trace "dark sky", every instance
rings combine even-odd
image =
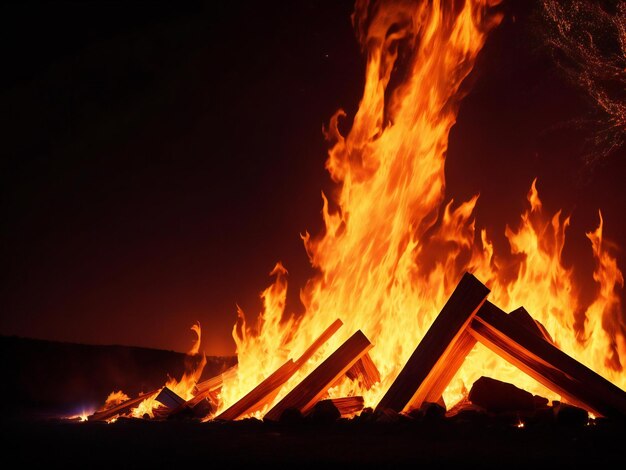
[[[207,354],[229,354],[235,350],[230,333],[236,318],[236,303],[253,315],[261,308],[257,297],[270,280],[267,275],[277,260],[283,260],[295,288],[311,274],[299,233],[320,231],[321,191],[333,192],[324,165],[327,149],[320,129],[339,106],[353,116],[362,89],[364,62],[350,24],[352,1],[254,2],[105,2],[3,3],[0,7],[2,62],[0,113],[2,132],[0,334],[100,344],[126,344],[186,351],[192,337],[188,329],[196,319],[202,324]],[[591,267],[584,232],[596,228],[598,207],[603,209],[607,236],[626,247],[623,149],[591,168],[581,160],[590,133],[572,124],[593,111],[583,95],[560,73],[537,32],[536,9],[527,2],[509,2],[504,23],[490,37],[472,77],[473,85],[452,131],[446,172],[449,195],[460,201],[480,191],[478,222],[503,233],[505,223],[516,225],[533,177],[539,176],[539,189],[549,211],[563,210],[573,215],[566,258]],[[297,289],[292,290],[291,307],[297,311]]]

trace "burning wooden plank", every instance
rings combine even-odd
[[[343,324],[343,322],[339,319],[337,319],[323,332],[295,362],[299,366],[304,364],[316,353],[318,349],[330,339]]]
[[[349,370],[373,345],[359,329],[332,354],[304,379],[265,415],[265,419],[271,421],[278,421],[285,410],[293,408],[298,410],[305,415],[325,393],[332,384]]]
[[[181,397],[173,391],[166,386],[160,392],[155,399],[157,401],[166,407],[171,409],[175,409],[187,402]]]
[[[213,395],[219,391],[223,384],[235,376],[239,367],[235,365],[218,375],[198,383],[194,389],[194,397],[169,412],[169,417],[173,418],[182,415],[189,413],[197,417],[204,417],[215,408],[216,404],[214,403],[215,399]]]
[[[364,409],[364,398],[361,396],[351,396],[347,397],[332,398],[326,400],[322,400],[318,403],[320,403],[327,401],[331,402],[337,409],[342,417],[349,417],[360,411]]]
[[[543,337],[532,332],[511,318],[504,312],[490,302],[485,302],[469,325],[469,331],[476,339],[538,381],[573,404],[579,406],[599,415],[624,419],[626,415],[626,392],[575,360],[548,342]]]
[[[437,401],[475,343],[475,339],[468,334],[465,329],[487,297],[489,289],[467,272],[462,279],[390,388],[376,407],[380,410],[390,409],[398,412],[417,408],[425,401],[433,402]]]
[[[356,362],[345,374],[352,380],[360,380],[367,391],[375,384],[381,381],[380,373],[374,362],[373,362],[368,352],[363,357]]]
[[[234,365],[222,373],[216,376],[203,381],[196,384],[194,391],[194,396],[196,397],[201,396],[202,399],[208,394],[221,388],[224,382],[228,381],[236,375],[238,369],[238,365]]]
[[[250,413],[261,407],[265,403],[265,399],[286,382],[295,372],[298,366],[290,359],[285,363],[242,398],[220,414],[215,418],[221,420],[233,420],[244,414]]]
[[[156,388],[156,390],[149,392],[132,399],[127,400],[120,404],[108,409],[96,412],[92,415],[88,417],[88,421],[106,421],[118,415],[127,413],[132,409],[137,407],[141,402],[154,396],[161,390]]]
[[[272,402],[281,388],[315,353],[343,324],[338,318],[325,330],[295,362],[291,358],[278,369],[264,380],[246,395],[216,417],[216,419],[227,420],[233,420],[243,415],[248,414],[261,409],[267,404]]]

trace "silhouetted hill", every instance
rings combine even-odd
[[[185,354],[172,351],[123,346],[99,346],[0,336],[0,365],[3,385],[0,389],[0,410],[3,417],[40,417],[79,414],[84,411],[92,411],[101,405],[111,391],[121,390],[130,396],[159,387],[171,376],[179,379],[184,371]],[[212,377],[236,362],[236,357],[208,357],[202,378]]]

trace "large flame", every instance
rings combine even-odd
[[[339,189],[334,203],[338,210],[331,211],[328,199],[323,195],[324,233],[317,237],[303,236],[306,250],[319,275],[308,282],[300,294],[307,312],[298,319],[284,310],[287,289],[286,270],[279,263],[272,272],[277,281],[262,293],[264,308],[253,328],[247,324],[242,311],[233,332],[239,360],[238,377],[223,385],[222,409],[232,404],[291,357],[295,358],[337,317],[345,323],[324,350],[284,387],[279,399],[310,370],[318,357],[331,352],[358,328],[376,345],[369,353],[381,373],[382,381],[368,391],[349,379],[331,389],[331,395],[363,394],[366,406],[375,406],[402,368],[465,271],[471,271],[492,289],[490,300],[508,311],[522,305],[547,327],[559,347],[624,388],[626,377],[621,371],[626,355],[623,323],[618,292],[624,280],[602,234],[602,219],[597,230],[589,235],[597,265],[593,278],[598,285],[597,298],[586,308],[581,305],[572,269],[564,266],[562,254],[569,217],[545,214],[534,181],[528,196],[529,205],[517,228],[506,227],[505,234],[510,244],[510,253],[496,253],[486,230],[476,231],[473,214],[479,196],[458,205],[446,200],[444,169],[449,130],[454,125],[463,85],[490,30],[502,19],[492,8],[497,1],[484,0],[411,2],[407,1],[372,2],[357,0],[353,22],[367,59],[364,93],[350,132],[345,136],[337,129],[343,110],[334,115],[326,134],[332,145],[326,167]],[[491,375],[552,398],[557,398],[529,377],[481,347],[476,347],[443,396],[449,405],[458,400],[479,375]]]

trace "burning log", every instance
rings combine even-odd
[[[539,336],[512,319],[504,312],[490,302],[485,302],[469,325],[469,331],[476,339],[538,381],[573,404],[590,411],[597,415],[622,419],[626,418],[626,392],[575,360]]]
[[[436,402],[475,344],[475,340],[465,330],[467,326],[487,297],[489,289],[467,272],[463,277],[426,334],[390,388],[377,406],[377,410],[391,409],[397,412],[419,407],[423,401]]]
[[[360,380],[366,390],[370,389],[381,380],[380,373],[372,360],[370,355],[367,352],[363,357],[356,362],[346,373],[347,377],[354,381]]]
[[[289,360],[242,398],[215,418],[225,420],[233,420],[245,414],[251,413],[260,409],[267,404],[272,402],[281,388],[315,353],[343,324],[338,318],[320,336],[295,362],[290,358]]]
[[[106,421],[118,415],[123,414],[138,406],[143,401],[150,398],[159,393],[160,389],[158,389],[139,396],[135,398],[127,400],[124,402],[118,405],[108,409],[96,412],[92,415],[88,417],[88,421]]]
[[[157,401],[166,407],[171,409],[175,409],[184,404],[185,404],[185,400],[173,391],[166,386],[160,392],[155,399]]]
[[[307,413],[324,394],[333,383],[347,372],[373,345],[359,329],[332,354],[304,379],[265,415],[264,419],[270,421],[279,421],[285,410],[292,409],[298,410],[303,415]]]

